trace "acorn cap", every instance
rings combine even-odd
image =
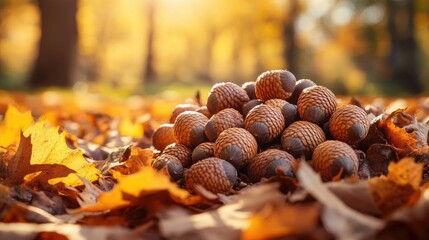
[[[318,172],[320,172],[323,181],[329,181],[337,177],[343,178],[357,173],[359,164],[358,162],[358,158],[354,150],[347,144],[343,142],[335,140],[330,140],[318,145],[314,151],[312,161],[313,159],[313,168]]]
[[[248,166],[247,171],[249,177],[253,182],[257,182],[261,180],[261,178],[266,178],[278,175],[286,176],[290,177],[294,177],[293,169],[294,161],[296,161],[293,156],[286,152],[281,150],[275,149],[269,149],[256,155],[250,162]]]
[[[279,99],[288,99],[291,95],[295,87],[296,82],[296,78],[290,71],[284,70],[273,70],[267,71],[259,75],[256,81],[255,88],[255,93],[257,98],[263,100],[274,99],[278,98]]]
[[[219,136],[215,143],[214,152],[214,156],[225,160],[229,162],[239,169],[247,165],[248,161],[257,153],[258,147],[256,140],[252,135],[252,134],[245,129],[241,128],[229,128],[222,132]]]
[[[299,115],[301,119],[307,121],[315,123],[321,125],[329,119],[331,115],[336,109],[337,104],[335,95],[328,88],[321,86],[313,86],[303,90],[299,97],[297,106]]]
[[[215,143],[213,142],[205,142],[200,144],[193,150],[192,155],[192,162],[195,163],[200,160],[214,156],[214,149]]]
[[[155,130],[152,135],[152,144],[154,148],[158,150],[163,151],[167,145],[174,143],[177,141],[174,135],[174,125],[172,124],[162,124],[156,129]]]
[[[199,144],[206,141],[207,139],[204,132],[206,123],[208,122],[208,118],[204,115],[200,113],[193,111],[185,111],[177,116],[176,120],[174,124],[174,135],[178,142],[183,144],[193,149],[195,147]]]
[[[275,107],[278,107],[281,111],[284,117],[285,121],[285,125],[286,127],[290,125],[291,123],[296,121],[298,117],[297,106],[290,103],[285,100],[281,99],[270,99],[265,102],[265,104]]]
[[[196,192],[194,188],[198,185],[203,187],[207,190],[216,194],[221,193],[225,194],[230,193],[238,178],[236,169],[228,162],[219,158],[211,157],[212,158],[207,158],[197,162],[189,168],[185,175],[185,183],[188,190],[192,192]]]
[[[281,134],[285,127],[285,121],[283,116],[279,108],[270,106],[265,104],[262,104],[255,107],[249,112],[244,121],[245,129],[249,131],[255,138],[259,144],[265,144],[270,143],[277,139]]]
[[[253,81],[249,82],[247,82],[242,85],[242,88],[246,91],[248,95],[250,100],[252,99],[256,99],[255,88],[255,82]]]
[[[249,101],[243,105],[242,110],[242,116],[246,117],[249,111],[253,109],[254,107],[258,105],[263,104],[263,101],[262,101],[258,99],[253,99]]]
[[[169,122],[174,124],[175,120],[179,114],[185,111],[193,111],[197,109],[198,107],[197,105],[193,104],[183,103],[185,104],[180,104],[176,106],[175,107],[173,110],[172,114],[171,114]]]
[[[367,135],[369,130],[370,124],[366,112],[361,108],[357,106],[349,104],[337,109],[332,115],[329,121],[329,128],[330,132],[335,139],[342,141],[348,144],[355,144],[364,139]]]
[[[248,95],[246,91],[236,84],[229,82],[224,82],[222,83],[218,83],[213,86],[208,96],[207,103],[207,107],[210,113],[214,114],[226,108],[233,108],[237,110],[237,111],[241,111],[243,104],[250,100]]]
[[[281,139],[282,145],[282,149],[292,154],[295,158],[299,158],[300,156],[305,155],[306,159],[310,159],[316,146],[320,144],[326,140],[325,134],[322,128],[315,124],[310,122],[304,121],[296,121],[286,128],[282,135]]]
[[[226,129],[233,127],[242,127],[244,126],[244,122],[243,117],[240,112],[232,108],[227,108],[220,111],[212,116],[207,123],[205,127],[205,133],[208,139],[213,142],[217,139],[218,135]]]
[[[166,154],[162,154],[156,158],[152,163],[151,166],[158,171],[165,169],[166,174],[167,173],[171,180],[175,182],[183,178],[184,170],[182,165],[180,161],[176,156]]]
[[[296,82],[295,88],[290,98],[288,98],[288,102],[289,102],[296,105],[298,101],[298,99],[303,90],[309,87],[315,86],[316,84],[312,81],[309,79],[301,79]]]
[[[183,166],[183,167],[187,167],[191,165],[191,161],[192,149],[183,144],[178,143],[174,143],[167,146],[162,153],[162,154],[166,154],[175,156],[179,159]]]

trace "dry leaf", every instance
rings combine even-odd
[[[6,113],[3,120],[0,124],[0,131],[1,135],[0,140],[0,147],[7,147],[12,144],[14,145],[18,143],[20,139],[21,130],[22,131],[26,130],[33,122],[33,118],[30,111],[23,113],[21,113],[15,108],[10,104]]]
[[[119,125],[119,130],[121,134],[121,135],[133,137],[138,138],[142,137],[144,133],[143,125],[137,122],[133,122],[129,116],[126,117],[122,118]]]
[[[65,140],[65,132],[58,134],[58,128],[48,128],[44,127],[44,122],[38,122],[26,130],[23,134],[16,154],[10,161],[8,168],[8,182],[16,184],[26,183],[30,185],[33,184],[49,184],[53,185],[61,182],[68,186],[76,186],[84,184],[78,176],[82,177],[90,181],[94,181],[99,178],[100,173],[93,164],[89,164],[85,159],[79,150],[72,150],[67,147]]]

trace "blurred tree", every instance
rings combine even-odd
[[[297,48],[295,40],[295,25],[297,18],[299,15],[299,6],[297,0],[290,0],[288,6],[287,15],[285,19],[283,30],[284,45],[284,55],[285,61],[287,65],[287,69],[292,72],[296,72],[297,68],[297,64],[296,53]]]
[[[154,46],[155,22],[155,18],[156,4],[155,0],[148,0],[147,3],[147,35],[146,50],[144,72],[144,81],[147,82],[155,82],[157,77],[156,74],[154,66]]]
[[[77,0],[38,0],[41,16],[41,37],[39,45],[39,53],[29,78],[30,85],[35,86],[70,86],[72,82],[72,75],[76,58],[77,30],[76,16],[77,8]]]

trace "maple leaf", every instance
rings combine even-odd
[[[0,131],[1,135],[0,142],[0,147],[7,147],[10,145],[19,143],[20,138],[20,133],[29,127],[30,127],[33,121],[33,118],[30,111],[22,113],[15,108],[11,105],[9,105],[4,117],[4,119],[0,124]]]
[[[46,128],[43,122],[38,122],[30,127],[22,134],[18,149],[15,155],[10,161],[8,165],[8,182],[12,184],[18,184],[25,183],[30,185],[35,184],[52,184],[63,183],[67,186],[78,186],[83,184],[79,176],[84,178],[90,181],[94,181],[98,179],[100,175],[100,171],[96,169],[94,165],[87,162],[79,150],[71,150],[67,145],[65,141],[65,132],[58,134],[58,128]]]

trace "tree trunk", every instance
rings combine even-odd
[[[388,59],[388,62],[390,66],[390,78],[395,84],[403,89],[412,93],[420,93],[423,91],[417,75],[417,61],[416,42],[414,36],[414,1],[410,0],[401,0],[395,1],[391,0],[387,0],[388,29],[390,37],[390,51]]]
[[[298,15],[299,8],[297,0],[290,0],[289,5],[288,12],[284,24],[283,34],[285,46],[284,51],[284,58],[286,62],[287,70],[293,72],[297,71],[296,57],[296,53],[297,47],[295,41],[295,27],[294,27],[296,19]]]
[[[77,9],[77,0],[39,0],[39,6],[41,14],[41,37],[39,45],[39,53],[29,80],[30,85],[35,86],[58,86],[64,87],[72,85],[72,75],[76,59],[77,31],[76,15]]]
[[[157,77],[156,72],[154,66],[154,46],[153,46],[155,30],[155,15],[156,7],[155,9],[156,0],[148,0],[147,9],[147,35],[146,52],[144,65],[144,74],[143,81],[146,82],[155,82]]]

